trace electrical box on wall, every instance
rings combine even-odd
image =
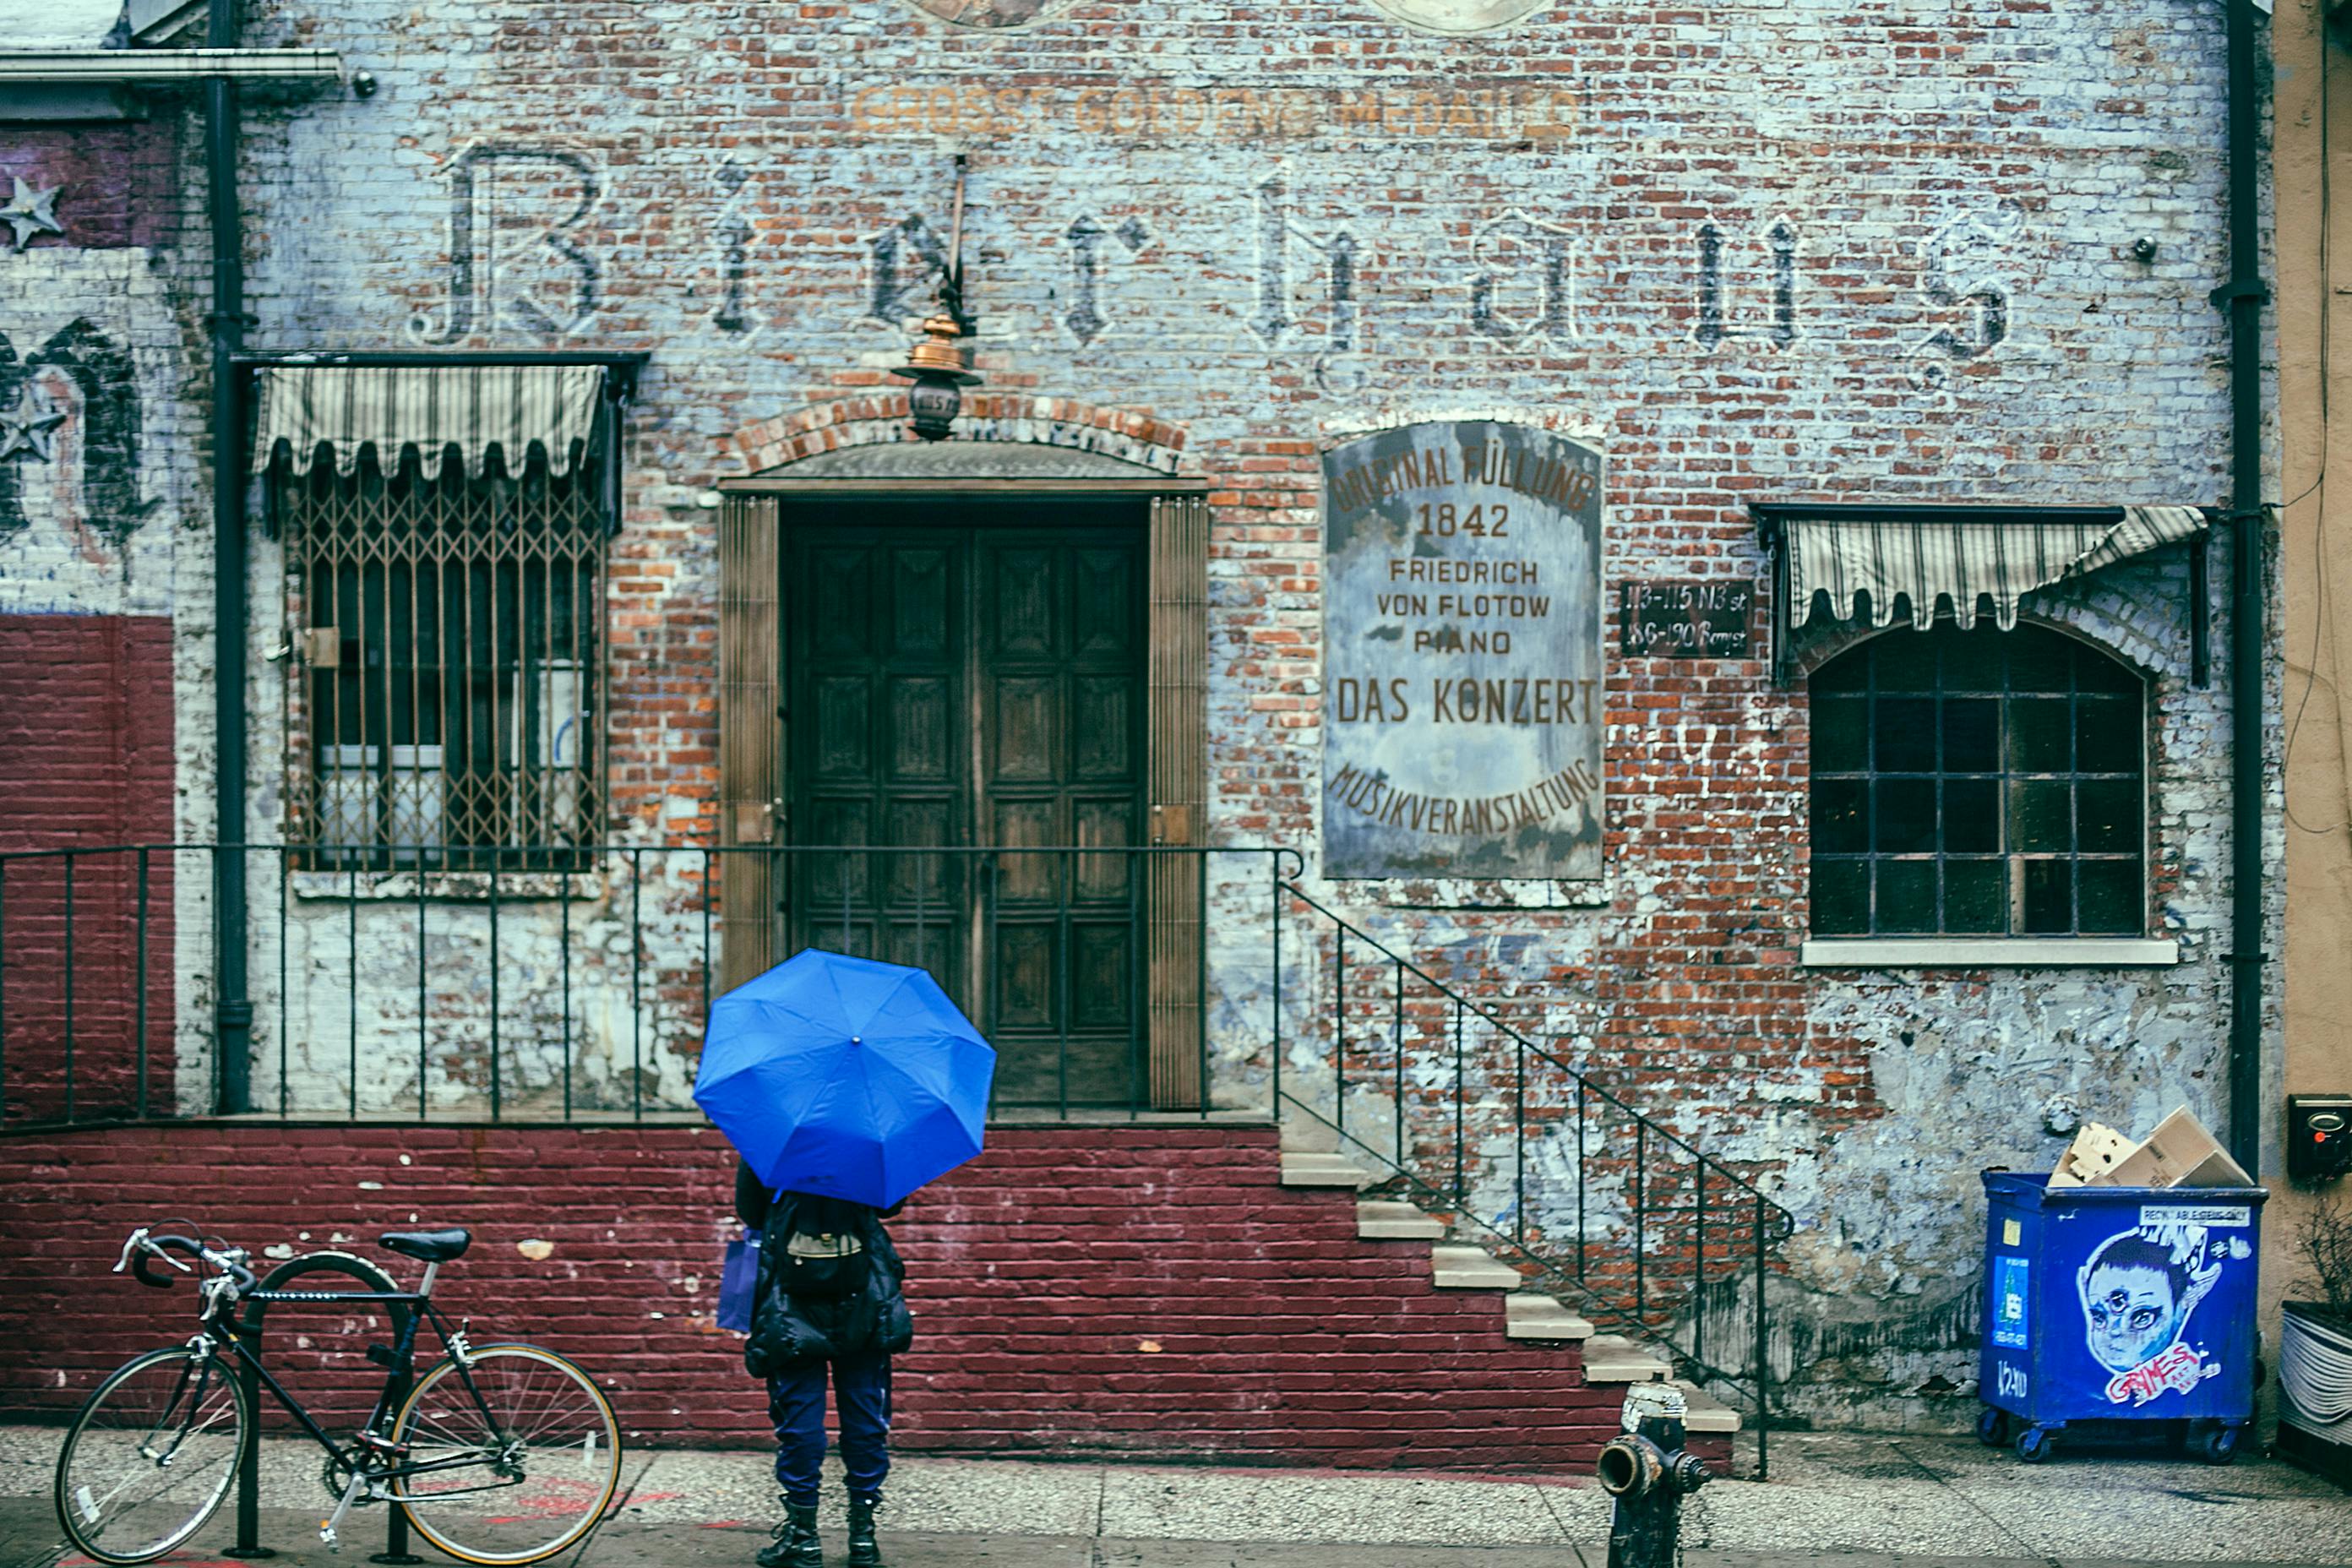
[[[2352,1172],[2352,1095],[2294,1095],[2288,1097],[2286,1125],[2289,1177],[2304,1181],[2332,1180]]]

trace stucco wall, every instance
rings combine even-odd
[[[2284,1042],[2276,1093],[2339,1093],[2352,1081],[2352,979],[2342,958],[2352,931],[2352,772],[2347,772],[2345,623],[2337,589],[2352,571],[2344,529],[2347,501],[2325,484],[2329,458],[2346,447],[2329,416],[2332,396],[2347,373],[2329,359],[2333,287],[2328,246],[2345,223],[2329,210],[2326,185],[2344,160],[2327,147],[2325,121],[2333,105],[2347,103],[2340,44],[2323,32],[2321,7],[2297,4],[2280,7],[2270,29],[2277,96],[2273,175],[2279,197],[2276,239],[2282,435],[2280,540],[2284,613],[2283,676],[2288,725],[2283,772],[2288,818],[2280,864],[2293,916],[2284,931]],[[2297,1254],[2297,1230],[2315,1205],[2341,1200],[2333,1190],[2288,1184],[2274,1162],[2263,1173],[2273,1183],[2264,1261],[2265,1332],[2276,1332],[2278,1300],[2304,1296],[2309,1268]]]

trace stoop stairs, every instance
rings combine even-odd
[[[1581,1346],[1583,1379],[1596,1387],[1669,1381],[1682,1393],[1687,1407],[1685,1428],[1695,1434],[1726,1436],[1739,1431],[1738,1413],[1688,1382],[1674,1379],[1671,1363],[1622,1336],[1599,1334],[1593,1324],[1552,1295],[1528,1287],[1518,1271],[1476,1246],[1453,1244],[1446,1225],[1409,1202],[1365,1194],[1380,1180],[1335,1149],[1336,1138],[1328,1129],[1285,1127],[1282,1137],[1281,1182],[1286,1187],[1342,1189],[1357,1194],[1359,1238],[1428,1248],[1434,1288],[1444,1291],[1493,1291],[1504,1314],[1506,1336],[1515,1341]]]

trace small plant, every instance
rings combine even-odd
[[[2311,1276],[2297,1288],[2315,1296],[2324,1305],[2329,1317],[2352,1325],[2352,1210],[2336,1196],[2311,1206],[2297,1231],[2298,1252],[2311,1271]]]

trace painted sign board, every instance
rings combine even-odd
[[[1626,658],[1746,659],[1752,656],[1751,626],[1756,583],[1748,577],[1626,581],[1620,585],[1620,653]]]
[[[1437,421],[1380,431],[1325,452],[1324,874],[1338,879],[1595,879],[1602,874],[1602,659],[1601,606],[1602,454],[1595,447],[1531,426],[1495,421]]]

